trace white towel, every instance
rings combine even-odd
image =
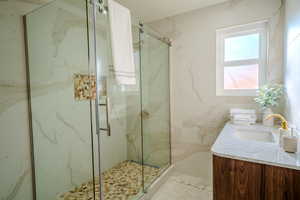
[[[234,109],[230,109],[230,113],[231,115],[240,114],[254,114],[257,112],[253,109],[244,109],[232,108]]]
[[[115,73],[118,83],[126,85],[132,85],[136,84],[135,69],[133,51],[132,33],[131,20],[131,15],[129,9],[126,8],[113,0],[109,0],[108,2],[110,23],[111,35],[112,48],[114,68]]]
[[[233,118],[233,120],[246,120],[251,121],[252,120],[256,120],[256,116],[252,114],[236,114],[232,116]]]

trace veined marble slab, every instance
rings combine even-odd
[[[247,126],[234,125],[228,122],[223,129],[211,149],[212,153],[215,155],[228,158],[270,165],[300,170],[300,152],[294,153],[287,153],[279,146],[278,141],[273,143],[267,142],[261,142],[257,141],[245,140],[238,138],[234,133],[237,128],[241,128],[262,131],[270,131],[275,134],[276,130],[275,128],[266,127],[259,124]]]

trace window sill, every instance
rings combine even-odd
[[[248,97],[246,96],[252,97],[257,96],[257,93],[258,89],[248,89],[250,90],[244,89],[240,90],[236,89],[238,90],[217,90],[216,95],[217,96],[236,96],[245,97],[243,96]]]

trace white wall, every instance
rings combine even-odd
[[[299,130],[300,126],[300,113],[299,111],[300,101],[300,52],[300,1],[299,0],[286,0],[285,17],[285,46],[284,50],[285,56],[285,77],[284,75],[286,90],[286,107],[285,111],[289,121],[295,125],[296,125]]]
[[[228,118],[228,112],[231,107],[256,108],[252,97],[217,97],[215,89],[216,77],[215,65],[216,45],[216,29],[266,19],[270,19],[270,46],[268,71],[268,80],[274,82],[281,82],[282,78],[282,13],[280,0],[235,0],[229,2],[201,9],[161,20],[150,24],[156,31],[172,39],[171,60],[172,100],[172,141],[173,159],[176,165],[176,170],[178,177],[182,177],[184,181],[190,183],[194,179],[193,184],[207,185],[211,185],[211,163],[210,148],[225,122]]]

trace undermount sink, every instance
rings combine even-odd
[[[255,141],[264,142],[275,143],[275,139],[273,133],[268,131],[254,130],[238,129],[235,131],[235,135],[239,138],[244,140],[248,140]]]

